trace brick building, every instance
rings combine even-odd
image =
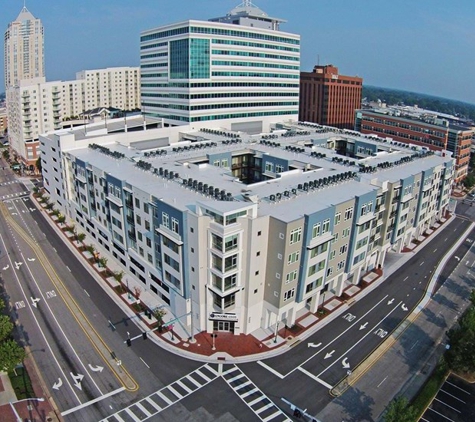
[[[421,109],[419,113],[411,109],[410,113],[400,109],[386,108],[388,109],[356,110],[355,129],[364,134],[374,134],[382,137],[386,137],[398,142],[409,143],[426,147],[431,150],[436,151],[447,150],[451,152],[456,161],[456,168],[454,180],[459,183],[467,176],[472,139],[475,132],[471,127],[462,122],[454,120],[447,116],[440,116],[436,113]]]
[[[353,129],[354,125],[354,116],[355,110],[361,107],[362,86],[363,78],[339,75],[338,68],[331,65],[320,66],[318,65],[314,67],[313,72],[301,72],[300,77],[300,91],[299,120],[321,124],[340,128]]]

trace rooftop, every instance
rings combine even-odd
[[[289,131],[282,130],[273,135],[250,135],[242,133],[231,133],[223,134],[215,130],[205,130],[186,133],[191,138],[202,139],[196,142],[182,141],[169,146],[144,151],[114,142],[100,142],[101,146],[76,149],[69,152],[75,157],[121,180],[171,204],[181,210],[194,209],[197,202],[224,213],[258,204],[259,216],[271,215],[283,221],[292,221],[315,211],[346,202],[357,196],[379,189],[386,182],[394,182],[452,160],[450,155],[434,154],[423,148],[361,135],[356,132],[314,126],[295,126]],[[214,166],[214,159],[232,155],[262,158],[272,157],[288,165],[288,171],[263,173],[269,180],[246,184],[232,173],[230,160],[227,167]],[[340,155],[330,146],[336,142],[359,143],[363,142],[378,152],[359,158],[351,158]]]

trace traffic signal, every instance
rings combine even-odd
[[[142,338],[145,340],[147,340],[147,332],[143,332],[142,334]]]
[[[131,345],[131,340],[129,337],[126,341],[127,346],[130,347]]]

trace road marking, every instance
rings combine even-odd
[[[270,372],[277,376],[278,378],[283,379],[287,376],[285,374],[285,376],[281,374],[281,373],[269,366],[265,363],[259,360],[260,361],[257,361],[258,364],[266,369]]]
[[[466,402],[455,396],[451,394],[443,389],[439,390],[442,391],[444,393],[457,400],[464,404],[466,404]]]
[[[350,314],[352,313],[348,313],[344,315],[343,318],[344,319],[349,322],[352,322],[355,318],[356,320],[356,315]]]
[[[402,280],[405,281],[410,277],[407,276]]]
[[[88,364],[89,368],[94,372],[102,372],[104,368],[103,367],[98,365],[99,366],[95,366],[95,367],[90,364]]]
[[[451,422],[457,422],[447,417],[441,413],[437,411],[430,407],[427,409],[430,410],[435,413],[441,416],[445,419],[446,419]]]
[[[67,416],[67,415],[77,411],[78,410],[85,408],[106,398],[110,397],[121,392],[125,390],[125,387],[120,387],[120,388],[111,392],[104,394],[99,397],[75,407],[62,412],[61,415],[63,416]]]
[[[372,333],[372,330],[366,334],[351,347],[348,349],[341,355],[331,364],[328,366],[321,372],[317,375],[319,377],[328,370],[334,365],[344,356],[347,354],[356,347],[357,347],[360,342],[361,342],[368,336]],[[373,329],[378,326],[382,324],[382,322],[386,320],[392,313],[398,309],[402,302],[399,302],[393,309],[376,324],[374,325]],[[387,296],[386,297],[381,300],[385,300]]]
[[[437,248],[433,250],[433,252],[434,254],[437,250]]]
[[[149,370],[150,368],[150,367],[140,356],[140,359]]]
[[[377,386],[378,389],[384,382],[385,382],[388,377],[387,375]]]
[[[71,270],[67,265],[66,268],[70,273],[71,271]]]
[[[419,342],[419,340],[417,340],[412,346],[409,350],[412,350]]]
[[[25,308],[25,306],[26,306],[24,301],[17,301],[19,302],[15,302],[15,307],[17,310],[20,309]]]
[[[330,390],[334,387],[333,386],[327,383],[310,372],[305,369],[301,367],[298,367],[299,372],[300,371],[309,377],[313,379],[324,386]]]
[[[46,292],[46,296],[49,300],[50,299],[54,297],[57,297],[56,292],[53,290]]]
[[[420,264],[421,267],[424,263],[424,262],[423,260]]]
[[[88,297],[90,297],[89,293],[84,289],[84,291]]]
[[[445,382],[452,386],[462,391],[462,392],[466,392],[464,393],[471,395],[471,393],[456,385],[448,381]]]
[[[53,384],[52,388],[56,390],[60,390],[59,389],[62,385],[63,383],[61,378],[58,378],[58,382]]]
[[[434,400],[435,400],[449,408],[457,412],[457,413],[461,413],[462,412],[457,409],[440,400],[440,399],[435,398]]]

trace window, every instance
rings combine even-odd
[[[171,228],[173,232],[178,233],[179,233],[179,223],[177,219],[173,218],[172,219],[172,228]]]
[[[339,252],[340,255],[344,254],[344,252],[345,254],[347,250],[347,246],[346,244],[342,246],[341,245]]]
[[[169,215],[166,213],[162,212],[162,225],[167,228],[171,227],[169,225]]]
[[[284,293],[284,302],[294,297],[295,295],[295,287],[289,290]]]
[[[136,208],[140,208],[140,200],[137,198],[135,198],[135,206]]]
[[[290,236],[290,244],[294,244],[295,243],[300,242],[301,238],[302,230],[302,226],[291,231]]]
[[[273,167],[273,163],[270,162],[266,162],[265,165],[265,171],[268,172],[273,172],[274,166]]]
[[[316,223],[318,224],[314,224],[312,231],[312,238],[314,238],[318,236],[320,236],[320,231],[321,227],[320,223]]]
[[[334,220],[334,224],[335,226],[339,224],[341,220],[341,213],[336,213],[338,214],[335,214]]]
[[[330,219],[325,219],[327,220],[323,221],[322,228],[322,235],[328,232],[329,232],[330,228]]]
[[[345,265],[345,261],[343,260],[344,261],[340,261],[337,265],[337,270],[339,270],[343,269]]]
[[[150,213],[149,212],[149,205],[145,203],[143,205],[143,209],[146,214]]]
[[[372,202],[368,202],[370,203],[364,204],[362,205],[361,210],[361,216],[363,216],[370,213],[372,211],[372,207],[373,203]]]
[[[238,235],[233,235],[225,238],[225,252],[228,252],[237,248],[238,246]]]
[[[321,277],[306,286],[306,290],[305,292],[306,294],[309,293],[314,290],[318,287],[322,285],[323,279],[323,277]]]
[[[233,255],[229,257],[226,257],[224,261],[225,263],[225,267],[224,271],[226,272],[234,269],[237,268],[238,255]]]
[[[335,250],[334,250],[330,252],[329,260],[330,258],[330,260],[334,259],[336,252]]]
[[[342,238],[345,238],[349,236],[350,232],[350,228],[345,228],[342,233]]]
[[[288,284],[296,280],[297,278],[297,270],[295,270],[288,273],[287,272],[286,279],[286,284]]]
[[[288,265],[289,265],[298,261],[299,259],[299,252],[297,251],[290,254],[289,253],[288,261]]]
[[[324,269],[325,267],[325,261],[323,260],[318,263],[313,265],[309,267],[308,272],[308,277],[310,277],[314,275],[316,273]]]
[[[345,214],[344,218],[345,220],[346,221],[352,218],[353,216],[353,208],[351,207],[352,208],[348,208],[345,210]]]

